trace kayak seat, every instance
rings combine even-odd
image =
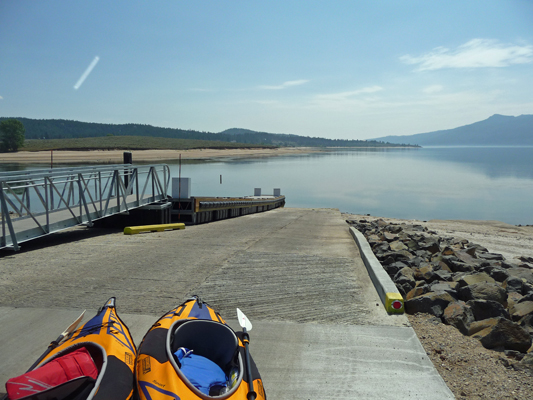
[[[238,341],[237,337],[231,328],[221,323],[208,320],[190,320],[178,326],[173,335],[173,339],[171,343],[172,355],[181,347],[193,350],[193,354],[207,358],[217,364],[226,374],[235,361],[238,353]]]

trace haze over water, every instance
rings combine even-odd
[[[417,149],[341,149],[331,152],[257,159],[240,159],[212,162],[182,163],[181,175],[192,179],[192,196],[237,196],[252,195],[255,188],[261,188],[263,194],[272,194],[274,188],[280,188],[287,199],[286,207],[323,208],[337,208],[343,212],[387,217],[425,220],[440,219],[496,220],[514,224],[533,224],[533,147],[428,147]],[[179,177],[179,165],[170,163],[171,176]],[[0,171],[12,169],[7,165],[0,165]],[[24,168],[40,168],[35,165]]]
[[[390,217],[427,220],[432,219],[461,219],[498,220],[513,224],[533,224],[533,163],[533,148],[455,147],[429,147],[420,149],[348,150],[297,156],[242,160],[201,164],[182,165],[182,176],[192,177],[192,195],[210,195],[225,196],[253,194],[254,187],[261,187],[264,194],[271,194],[274,188],[281,188],[281,193],[287,196],[287,207],[314,207],[337,208],[344,212]],[[178,165],[171,165],[172,175],[178,176]],[[220,174],[223,178],[220,185]]]

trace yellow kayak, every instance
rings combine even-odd
[[[253,359],[246,354],[247,334],[233,331],[216,311],[196,296],[163,315],[148,331],[139,347],[136,368],[136,376],[138,395],[141,400],[157,400],[240,399],[245,400],[249,399],[266,400],[266,396],[261,378]]]
[[[59,399],[78,400],[131,400],[134,394],[134,369],[136,354],[136,348],[128,329],[118,316],[115,309],[115,297],[107,301],[95,316],[78,329],[74,330],[83,315],[55,341],[51,343],[48,349],[26,374],[10,379],[6,385],[8,392],[5,398],[39,400]]]

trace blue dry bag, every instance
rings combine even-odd
[[[182,372],[192,384],[204,394],[209,395],[210,388],[215,386],[222,387],[227,386],[227,379],[223,370],[214,362],[204,357],[192,354],[194,352],[181,346],[174,354],[181,365],[180,369]]]

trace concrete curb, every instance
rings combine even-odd
[[[354,228],[350,227],[350,232],[359,248],[362,258],[371,279],[378,293],[387,312],[397,314],[403,314],[405,310],[403,298],[392,281],[375,256],[369,244],[363,234]]]

